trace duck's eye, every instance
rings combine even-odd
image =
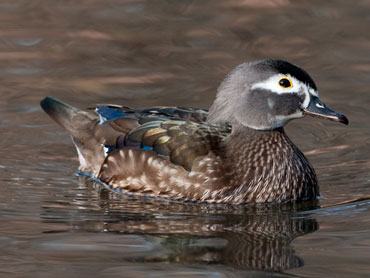
[[[288,78],[284,77],[283,79],[282,77],[279,81],[279,85],[283,88],[289,88],[293,87],[291,80]]]

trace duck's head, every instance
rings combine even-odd
[[[230,123],[233,125],[240,125],[259,130],[270,130],[282,127],[291,120],[307,115],[348,124],[348,119],[342,114],[336,112],[329,108],[319,99],[317,87],[308,73],[296,66],[287,62],[279,60],[263,60],[261,61],[244,63],[235,68],[225,79],[218,88],[218,93],[216,99],[209,112],[208,122],[213,123]]]

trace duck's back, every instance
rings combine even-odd
[[[130,147],[145,151],[152,150],[160,157],[165,158],[176,165],[181,166],[187,170],[190,171],[196,158],[206,155],[211,151],[216,152],[220,150],[223,139],[229,135],[231,131],[231,126],[210,125],[206,123],[207,111],[202,109],[190,108],[166,107],[141,109],[132,109],[127,107],[111,106],[97,106],[96,111],[100,118],[100,123],[95,128],[95,135],[104,145],[108,154],[114,150]]]

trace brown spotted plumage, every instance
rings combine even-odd
[[[116,105],[100,106],[96,108],[97,115],[79,110],[47,96],[41,103],[44,110],[71,134],[79,155],[81,171],[89,173],[103,182],[111,189],[122,193],[196,201],[231,203],[236,204],[250,202],[280,202],[315,199],[319,192],[317,181],[313,168],[302,153],[285,134],[283,126],[292,119],[301,117],[305,114],[336,121],[348,123],[344,115],[335,112],[327,107],[319,100],[316,87],[307,73],[292,64],[277,60],[266,60],[257,62],[242,64],[229,74],[219,88],[218,95],[209,113],[205,110],[193,108],[159,107],[140,110]]]

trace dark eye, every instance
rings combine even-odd
[[[293,87],[291,80],[288,78],[284,77],[283,79],[282,77],[279,81],[279,85],[283,88],[289,88]]]

